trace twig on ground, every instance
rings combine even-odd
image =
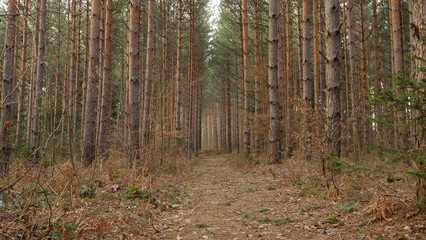
[[[149,223],[151,226],[156,232],[157,233],[159,233],[162,232],[157,229],[156,228],[152,222],[151,218],[149,218]]]

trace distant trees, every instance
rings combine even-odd
[[[221,63],[225,61],[235,62],[235,66],[241,66],[242,71],[232,70],[230,75],[235,87],[242,91],[243,96],[234,95],[231,104],[243,106],[240,112],[245,120],[233,123],[236,130],[232,139],[236,144],[243,143],[246,157],[248,152],[259,154],[263,151],[267,151],[271,160],[300,155],[310,158],[317,158],[331,152],[337,156],[347,156],[360,161],[367,152],[367,145],[376,145],[391,146],[394,142],[398,142],[397,149],[403,150],[409,148],[416,136],[412,127],[406,127],[407,120],[416,115],[415,111],[405,110],[398,111],[392,116],[394,109],[382,105],[371,107],[371,92],[378,93],[390,90],[402,93],[409,91],[407,87],[396,85],[388,78],[397,75],[403,78],[404,56],[410,55],[407,50],[408,27],[411,31],[411,39],[422,34],[417,23],[424,21],[424,17],[414,20],[414,14],[421,11],[410,11],[406,1],[392,0],[381,2],[356,1],[346,0],[343,5],[341,1],[287,1],[249,2],[246,10],[245,1],[227,0],[222,2],[221,13],[218,23],[218,30],[214,36],[212,60],[210,62],[216,75],[220,76],[222,71]],[[411,53],[417,51],[417,55],[422,55],[419,42],[413,42]],[[253,33],[248,39],[249,44],[247,49],[246,42],[245,27],[248,20],[248,31]],[[387,123],[393,124],[396,135],[391,138]],[[266,32],[262,27],[268,15],[269,25]],[[410,1],[410,5],[416,5],[418,9],[424,9],[417,1]],[[420,78],[421,73],[411,70],[411,76]],[[269,48],[262,44],[262,39],[269,39]],[[389,19],[389,25],[377,24],[384,19]],[[253,140],[253,147],[248,150],[246,142]],[[266,144],[261,144],[262,136],[270,141]],[[266,56],[269,60],[268,69],[263,61]],[[239,130],[244,133],[241,139],[236,136]],[[251,127],[247,128],[247,113],[250,120]],[[416,60],[411,66],[420,65],[420,61]],[[220,86],[220,81],[208,80]],[[320,150],[313,146],[328,146]],[[410,24],[406,21],[410,12]],[[240,54],[242,59],[232,57]],[[267,137],[261,133],[269,132]],[[247,103],[251,107],[247,111]],[[244,123],[239,127],[238,122]],[[241,11],[234,11],[234,7]],[[237,119],[237,112],[233,117]],[[274,18],[277,14],[276,24]],[[246,76],[248,71],[248,83]]]
[[[419,124],[406,126],[422,112],[413,108],[413,98],[409,98],[401,108],[384,104],[371,106],[377,99],[372,95],[389,92],[410,95],[414,90],[403,81],[412,79],[422,83],[425,53],[424,40],[425,4],[418,0],[361,1],[313,0],[272,0],[268,1],[222,0],[216,29],[213,33],[208,19],[208,1],[133,0],[129,2],[108,0],[26,1],[22,5],[9,0],[0,31],[5,46],[2,59],[1,130],[0,151],[2,172],[6,171],[11,158],[25,152],[35,160],[45,152],[52,158],[80,159],[87,166],[101,156],[106,157],[112,148],[118,148],[127,154],[130,164],[148,160],[159,150],[163,154],[197,155],[201,148],[222,148],[230,152],[243,150],[246,159],[268,153],[271,164],[280,163],[291,156],[318,159],[328,153],[360,160],[369,152],[367,146],[374,145],[404,150],[425,145],[424,127]]]

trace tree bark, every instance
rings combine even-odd
[[[40,14],[35,15],[33,30],[32,57],[31,72],[28,101],[27,125],[27,129],[26,133],[28,141],[30,141],[33,128],[32,124],[33,120],[33,113],[35,108],[34,103],[35,105],[34,95],[35,97],[35,81],[37,74],[38,49],[39,37],[39,30]],[[40,0],[36,0],[35,4],[35,8],[36,12],[40,12]]]
[[[78,114],[80,106],[80,96],[81,92],[80,83],[80,74],[81,46],[81,29],[82,7],[82,0],[79,0],[78,6],[77,27],[78,31],[77,32],[76,42],[77,40],[76,47],[76,67],[75,72],[76,70],[76,76],[74,82],[74,87],[75,91],[74,96],[73,102],[74,100],[73,119],[73,127],[74,131],[73,134],[75,137],[78,136],[77,130],[78,126],[77,127],[79,118]]]
[[[258,18],[259,20],[258,11],[258,0],[253,0],[254,14],[254,46],[255,68],[254,76],[255,86],[255,133],[254,137],[255,147],[255,154],[258,155],[260,154],[262,137],[261,130],[262,126],[261,121],[262,110],[261,95],[262,87],[260,75],[260,62],[259,39],[259,25]]]
[[[3,63],[3,79],[1,97],[1,118],[0,141],[0,176],[2,176],[9,170],[10,152],[10,137],[13,126],[13,90],[14,74],[13,76],[14,67],[13,69],[14,61],[13,63],[15,46],[15,34],[17,23],[18,10],[15,0],[8,0],[7,22],[5,36],[4,62]]]
[[[311,75],[312,62],[311,60],[312,56],[311,41],[312,43],[311,28],[311,19],[310,4],[311,4],[309,0],[303,0],[303,40],[302,44],[303,54],[302,60],[303,74],[303,99],[307,107],[313,107],[312,95],[313,85],[312,73]]]
[[[75,90],[76,68],[77,63],[76,42],[76,31],[77,33],[76,25],[77,11],[76,13],[77,5],[77,0],[72,0],[71,7],[72,8],[71,13],[71,40],[70,53],[71,51],[70,67],[68,80],[69,92],[67,101],[70,101],[67,105],[68,111],[68,137],[69,139],[68,144],[70,144],[70,154],[72,154],[72,144],[74,141],[74,131],[73,127],[74,111],[75,104],[74,98]]]
[[[346,10],[347,18],[348,35],[349,61],[349,65],[350,71],[349,76],[351,88],[351,114],[355,121],[354,122],[352,130],[353,130],[353,144],[355,147],[354,152],[356,161],[358,160],[361,149],[361,142],[359,136],[359,132],[360,122],[358,109],[359,107],[358,90],[358,86],[356,74],[355,44],[354,29],[352,15],[352,9],[351,0],[347,0],[347,12]]]
[[[89,1],[86,1],[86,18],[85,31],[86,35],[85,40],[85,47],[84,56],[85,54],[84,61],[84,68],[83,72],[84,72],[83,78],[82,89],[82,104],[81,123],[81,127],[82,133],[81,132],[82,137],[84,135],[85,123],[85,114],[87,95],[88,76],[89,68],[89,60],[90,62],[89,55],[89,21],[90,17],[89,16],[90,8]]]
[[[314,28],[313,33],[313,40],[314,68],[314,94],[315,110],[317,115],[319,115],[320,105],[320,75],[319,77],[320,72],[319,59],[319,40],[318,19],[318,0],[314,0],[313,3],[313,24]],[[317,129],[317,133],[319,133],[320,126],[318,123]]]
[[[178,19],[177,40],[177,52],[176,59],[177,57],[176,68],[176,106],[175,113],[176,111],[175,118],[175,127],[177,131],[181,131],[181,107],[182,91],[181,82],[182,80],[181,75],[182,69],[181,71],[182,65],[182,20],[183,16],[182,11],[182,0],[178,0]]]
[[[130,9],[130,14],[129,19],[130,21],[128,33],[129,45],[128,44],[129,58],[129,92],[128,90],[129,98],[129,110],[130,132],[128,141],[129,141],[130,152],[129,161],[129,166],[136,160],[139,148],[139,114],[140,108],[139,85],[139,40],[140,11],[140,0],[134,0],[129,3]]]
[[[311,0],[303,0],[303,28],[302,51],[302,67],[303,75],[302,73],[303,81],[303,96],[302,96],[305,107],[303,115],[303,119],[304,129],[308,138],[305,138],[306,147],[304,151],[304,156],[306,159],[310,157],[311,141],[309,136],[311,131],[310,124],[311,122],[309,114],[309,109],[314,107],[313,102],[312,96],[313,90],[313,82],[311,70],[312,66],[312,54],[311,44],[312,40],[311,29],[311,15],[310,8]]]
[[[341,150],[341,142],[340,144],[341,130],[340,122],[341,116],[340,104],[341,82],[341,58],[340,54],[341,50],[340,27],[340,18],[339,13],[340,9],[339,0],[325,0],[326,30],[326,86],[326,106],[327,128],[326,128],[328,140],[333,152],[332,154],[340,158]]]
[[[230,64],[228,60],[227,65],[227,130],[228,128],[227,137],[227,147],[228,153],[232,153],[232,149],[231,132],[231,121],[232,123],[231,114],[231,106],[232,108],[231,101],[231,85],[230,68]]]
[[[22,135],[24,108],[25,99],[26,79],[27,74],[26,72],[27,68],[26,65],[27,51],[28,23],[27,19],[28,13],[28,4],[29,0],[25,0],[24,6],[23,19],[22,45],[21,56],[20,76],[19,95],[17,115],[17,122],[16,137],[15,146],[21,146]]]
[[[46,26],[46,14],[47,0],[41,0],[40,5],[40,22],[39,29],[37,67],[37,75],[35,81],[35,89],[34,100],[35,100],[32,118],[32,129],[30,137],[30,147],[36,148],[40,146],[41,135],[40,124],[40,119],[42,103],[43,87],[43,82],[45,67],[45,48],[46,40],[45,42]]]
[[[286,120],[285,122],[286,126],[285,145],[288,150],[288,157],[292,154],[293,145],[291,137],[291,124],[292,126],[294,117],[293,110],[293,106],[291,102],[295,96],[294,94],[293,87],[295,85],[294,76],[292,72],[292,66],[293,61],[292,50],[292,37],[291,14],[291,1],[287,0],[286,17],[286,31],[287,57],[286,56],[287,61],[286,72],[287,70],[286,79],[286,112],[287,112],[286,116]]]
[[[111,125],[110,127],[111,111],[112,92],[111,65],[111,38],[112,16],[112,11],[113,5],[112,0],[106,0],[106,15],[105,20],[104,57],[103,86],[102,97],[100,118],[101,120],[100,124],[99,145],[100,149],[99,152],[101,155],[105,153],[109,147],[109,139],[108,141]]]
[[[367,58],[366,40],[364,28],[363,0],[360,0],[359,3],[360,32],[361,56],[361,80],[360,84],[361,94],[361,108],[363,120],[363,142],[368,145],[372,142],[370,137],[371,133],[371,122],[369,119],[369,109],[367,92],[369,91],[369,83],[367,77],[367,63],[368,59]]]
[[[412,59],[411,62],[411,79],[419,83],[426,78],[426,72],[419,69],[426,68],[426,63],[423,61],[426,60],[426,47],[425,42],[426,36],[426,32],[424,24],[426,23],[426,3],[421,0],[409,0],[410,18],[410,50]],[[416,143],[416,147],[425,150],[426,148],[426,129],[424,125],[422,126],[418,126],[418,131],[415,135]],[[415,116],[418,116],[419,112],[415,112]]]
[[[90,57],[87,82],[86,104],[85,111],[83,136],[82,145],[82,155],[83,163],[87,166],[91,164],[96,158],[96,133],[98,89],[99,78],[98,73],[99,67],[99,48],[100,28],[99,30],[100,22],[100,0],[92,0],[92,10],[89,53]]]
[[[278,17],[277,8],[277,0],[270,0],[269,3],[269,63],[268,72],[269,94],[270,125],[269,128],[269,146],[270,150],[269,163],[272,164],[277,164],[281,163],[281,149],[280,142],[281,144],[280,127],[280,105],[279,100],[278,77],[278,68],[277,64],[278,62],[277,53],[278,49],[277,28],[277,21]]]
[[[296,81],[294,86],[295,96],[297,98],[301,98],[303,97],[300,91],[303,87],[303,80],[304,78],[303,73],[304,75],[303,68],[303,56],[302,41],[302,37],[303,31],[302,33],[301,18],[302,17],[301,10],[301,1],[303,0],[298,0],[296,1],[297,7],[297,29],[298,35],[297,33],[298,61],[298,71],[299,75]]]
[[[394,58],[394,65],[395,73],[396,77],[402,77],[403,69],[403,59],[402,52],[400,14],[399,0],[390,0],[392,16],[392,37],[393,41],[392,50]],[[397,110],[396,117],[395,138],[396,148],[403,150],[408,150],[408,133],[405,128],[405,124],[406,115],[405,110]],[[395,86],[395,90],[401,93],[406,90],[401,86]]]
[[[374,93],[376,94],[380,94],[381,92],[381,86],[382,82],[380,72],[379,74],[380,68],[379,46],[378,20],[377,7],[377,0],[372,0],[373,20],[373,26],[372,24],[373,29],[374,43],[374,78],[375,76],[374,83]],[[382,106],[375,106],[375,113],[376,117],[380,117],[382,114]],[[376,127],[376,134],[379,135],[382,127],[383,127],[382,124],[378,123]]]
[[[154,16],[154,0],[149,0],[148,5],[148,28],[147,51],[146,71],[145,88],[145,94],[143,114],[142,127],[142,132],[141,147],[144,148],[148,145],[149,130],[149,126],[151,109],[151,99],[153,78],[154,64]]]
[[[247,4],[247,0],[242,0],[242,21],[243,29],[242,27],[243,41],[243,63],[244,69],[243,73],[244,89],[244,137],[243,139],[245,156],[248,157],[250,152],[250,97],[249,93],[250,89],[250,82],[248,74],[249,74],[249,60],[248,37],[248,27]]]

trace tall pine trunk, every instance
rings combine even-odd
[[[104,52],[103,79],[101,106],[101,111],[100,115],[101,123],[100,121],[99,145],[100,149],[99,152],[101,155],[105,153],[109,147],[109,141],[108,141],[111,125],[110,127],[111,111],[112,93],[111,62],[111,38],[112,16],[112,10],[113,6],[112,4],[112,0],[106,0],[106,12],[105,23]]]
[[[287,0],[286,17],[286,31],[287,57],[286,56],[287,61],[286,72],[287,72],[286,77],[286,120],[285,122],[286,126],[285,145],[288,150],[288,155],[291,155],[293,150],[293,146],[291,134],[291,127],[294,120],[293,105],[291,102],[295,96],[294,94],[293,87],[295,85],[294,76],[292,72],[292,66],[293,61],[292,50],[292,34],[291,17],[290,12],[291,14],[291,1]]]
[[[314,64],[313,62],[314,68],[314,97],[315,109],[317,116],[319,115],[320,105],[320,78],[319,51],[319,41],[318,10],[318,0],[314,0],[313,3],[313,44]],[[317,130],[317,134],[319,134],[320,126],[318,123]]]
[[[87,76],[88,78],[86,82],[87,86],[84,122],[84,126],[82,144],[82,157],[83,161],[86,166],[90,165],[96,158],[96,133],[98,89],[99,78],[98,74],[99,70],[99,55],[100,21],[101,13],[100,0],[92,0],[92,14],[90,32],[89,54],[90,58],[88,72]]]
[[[232,108],[231,101],[231,85],[230,68],[230,64],[228,60],[227,65],[227,108],[227,147],[228,153],[232,153],[232,149],[231,132],[231,121],[232,123],[231,114],[231,106]]]
[[[76,65],[78,64],[77,60],[76,43],[76,37],[77,31],[76,27],[77,9],[77,0],[72,0],[71,11],[71,43],[70,50],[71,54],[69,74],[68,81],[68,86],[69,92],[67,101],[68,101],[67,107],[68,117],[68,142],[67,144],[69,149],[69,153],[71,158],[73,157],[73,150],[72,152],[74,141],[74,131],[73,127],[74,127],[73,121],[74,117],[75,98],[74,100],[75,89],[76,69]]]
[[[40,14],[38,46],[37,71],[35,82],[35,88],[34,99],[35,103],[32,105],[34,106],[32,118],[32,130],[30,136],[30,146],[37,149],[40,145],[41,137],[40,120],[42,104],[43,86],[43,80],[45,72],[45,47],[46,43],[45,39],[46,33],[46,14],[47,0],[41,0],[40,5]]]
[[[281,147],[280,145],[281,141],[280,112],[280,108],[278,80],[278,58],[277,53],[278,49],[277,26],[278,15],[277,10],[277,0],[270,0],[269,3],[269,63],[268,72],[269,94],[270,123],[269,130],[269,143],[270,153],[269,160],[270,164],[276,164],[281,163]]]
[[[8,12],[6,30],[3,69],[3,79],[1,95],[1,103],[2,103],[0,124],[0,176],[2,176],[9,170],[10,152],[10,137],[13,126],[13,101],[14,65],[14,61],[13,63],[15,46],[15,33],[17,25],[18,8],[17,8],[15,0],[8,0]]]
[[[254,46],[255,68],[254,76],[255,86],[255,119],[254,144],[256,156],[260,154],[261,148],[261,143],[263,136],[261,133],[262,131],[262,123],[261,119],[262,111],[261,95],[262,87],[260,73],[261,70],[260,65],[260,61],[259,38],[259,25],[258,4],[258,0],[253,0],[254,14]]]
[[[372,142],[370,137],[371,133],[371,122],[369,119],[369,109],[367,92],[369,91],[369,81],[367,75],[367,61],[368,61],[367,57],[366,40],[364,28],[363,0],[359,0],[359,8],[360,28],[361,60],[361,70],[360,68],[361,74],[360,84],[361,102],[361,109],[363,120],[363,142],[368,145]]]
[[[426,75],[425,71],[420,71],[421,68],[425,69],[426,65],[424,61],[426,58],[426,46],[425,42],[426,36],[426,32],[424,24],[426,23],[426,3],[421,0],[409,0],[410,18],[410,40],[411,46],[410,51],[413,58],[411,62],[411,79],[419,83],[425,79]],[[415,137],[416,141],[415,143],[417,148],[421,150],[426,150],[426,129],[425,125],[418,124],[420,125],[415,127],[420,129],[417,129]],[[425,179],[419,178],[417,189],[417,197],[420,199],[426,195],[426,183]],[[422,163],[418,163],[418,169],[425,168],[425,166],[419,165]],[[416,117],[421,113],[416,111],[414,116]],[[426,91],[423,89],[423,93]]]
[[[326,61],[327,59],[326,68],[326,108],[327,128],[326,128],[328,140],[333,152],[332,154],[340,158],[341,150],[341,145],[340,141],[341,133],[341,128],[340,124],[341,116],[340,102],[341,86],[341,71],[342,65],[340,52],[341,52],[340,23],[340,15],[339,17],[340,7],[339,0],[325,0],[326,30]]]
[[[19,95],[17,115],[17,121],[16,138],[15,145],[20,146],[22,138],[22,133],[24,113],[24,107],[26,83],[27,69],[26,65],[27,51],[28,24],[27,20],[28,12],[28,4],[29,0],[25,0],[24,6],[23,19],[22,45],[21,58],[19,91]]]
[[[392,21],[392,50],[394,58],[394,71],[395,77],[402,77],[403,69],[403,64],[402,43],[400,15],[400,7],[399,0],[390,0],[391,7]],[[397,110],[395,125],[396,123],[395,132],[395,143],[397,149],[406,150],[408,149],[408,133],[405,127],[406,114],[405,109],[401,110]],[[401,86],[394,86],[396,91],[401,93],[406,90]]]
[[[247,0],[242,0],[242,25],[243,47],[242,45],[243,53],[243,72],[244,90],[243,88],[244,96],[244,127],[243,129],[244,135],[243,139],[245,156],[248,157],[250,152],[250,97],[249,93],[250,89],[250,82],[248,74],[249,74],[249,59],[248,36],[248,27]]]
[[[128,141],[129,141],[130,152],[129,161],[129,167],[136,158],[139,148],[139,122],[140,114],[139,116],[140,107],[139,84],[139,45],[140,7],[140,0],[134,0],[129,3],[130,8],[128,36],[129,41],[128,46],[128,65],[129,73],[128,71],[129,79],[128,90],[129,106],[129,114],[130,132]]]
[[[378,20],[377,5],[377,0],[372,0],[373,19],[373,23],[372,28],[373,26],[374,48],[374,93],[376,94],[380,94],[381,92],[381,86],[382,82],[380,72],[379,74],[380,68],[379,46]],[[375,106],[375,113],[376,117],[380,117],[382,114],[382,106]],[[376,127],[376,134],[379,135],[383,126],[384,125],[379,123]]]
[[[301,115],[303,115],[303,126],[308,138],[305,139],[306,147],[304,151],[304,158],[309,158],[310,157],[309,153],[311,148],[310,139],[310,131],[311,133],[310,122],[309,109],[314,108],[312,96],[313,90],[313,82],[311,70],[312,66],[312,53],[311,44],[312,40],[311,29],[311,14],[310,7],[311,1],[307,0],[303,0],[303,28],[302,51],[302,57],[303,85],[302,96],[305,107],[305,112]]]
[[[347,0],[347,12],[346,10],[347,18],[348,35],[349,61],[349,72],[350,70],[349,76],[351,88],[351,114],[354,119],[353,129],[353,135],[354,155],[356,160],[358,160],[361,149],[361,143],[359,135],[360,121],[358,108],[359,108],[358,90],[358,86],[356,74],[356,62],[355,55],[356,57],[355,49],[355,45],[354,28],[352,16],[352,7],[351,0]]]
[[[178,131],[182,130],[181,129],[181,121],[182,89],[181,85],[182,79],[181,75],[182,69],[182,20],[183,16],[182,11],[182,0],[178,0],[178,19],[177,40],[177,50],[176,59],[177,57],[176,66],[176,100],[175,98],[176,103],[175,110],[175,129]]]
[[[303,28],[302,55],[303,83],[303,98],[305,105],[309,107],[313,107],[312,95],[313,85],[313,81],[311,71],[312,59],[311,61],[312,53],[311,44],[312,40],[311,31],[311,19],[310,4],[311,4],[309,0],[303,0]]]
[[[426,46],[425,42],[426,36],[426,32],[424,24],[426,23],[426,3],[421,0],[409,0],[410,18],[410,40],[411,46],[410,50],[412,59],[411,64],[411,79],[419,83],[426,78],[426,71],[420,71],[421,68],[426,68],[426,63],[423,61],[426,60]],[[415,136],[416,140],[416,147],[422,149],[426,149],[426,129],[424,125],[422,126],[418,126]],[[418,116],[419,112],[415,112],[415,116]]]
[[[146,68],[145,91],[145,95],[143,112],[142,129],[142,134],[141,145],[144,149],[148,144],[150,116],[151,112],[151,105],[152,85],[154,78],[154,33],[154,4],[154,0],[149,0],[148,5],[148,30]]]

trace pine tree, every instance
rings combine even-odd
[[[270,157],[269,163],[274,164],[281,163],[281,149],[280,142],[281,144],[280,127],[280,105],[279,100],[278,77],[278,70],[277,63],[278,65],[277,52],[278,48],[277,46],[278,42],[277,35],[277,21],[278,17],[277,8],[277,0],[270,0],[269,5],[269,71],[268,69],[269,95],[270,122],[269,133]]]
[[[91,19],[89,51],[90,59],[88,68],[87,81],[86,79],[87,86],[85,106],[84,124],[82,144],[82,157],[83,161],[86,166],[90,165],[96,158],[96,132],[98,89],[99,78],[98,73],[99,67],[99,48],[100,28],[99,30],[100,22],[100,10],[101,12],[100,0],[92,0],[92,15]]]
[[[15,0],[8,0],[8,12],[5,41],[4,59],[3,66],[3,79],[1,97],[2,109],[1,107],[0,136],[0,176],[2,176],[9,170],[10,152],[11,145],[10,140],[11,132],[13,128],[13,89],[14,77],[13,73],[14,69],[13,62],[15,50],[15,34],[17,23],[18,8]]]
[[[340,10],[340,5],[338,0],[327,0],[325,3],[325,10],[326,20],[325,22],[327,31],[326,34],[326,58],[327,62],[326,67],[326,98],[327,136],[334,155],[340,158],[341,150],[341,128],[340,124],[341,116],[340,102],[341,86],[341,57],[340,52],[341,52],[340,23],[340,18],[339,14]]]

